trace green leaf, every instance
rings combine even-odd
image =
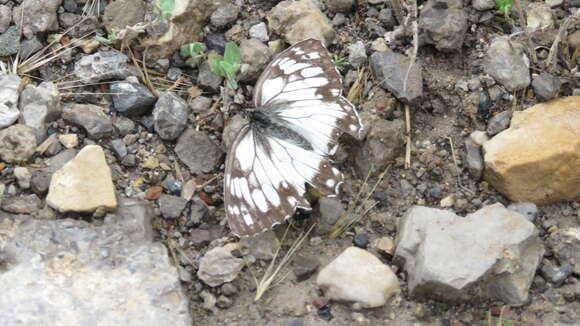
[[[227,72],[226,71],[226,76],[227,84],[229,88],[234,90],[238,88],[238,85],[236,79],[235,73]]]
[[[497,13],[505,15],[509,15],[513,6],[513,4],[514,0],[496,0],[496,5],[498,6],[498,10]]]
[[[103,44],[108,44],[112,42],[110,40],[105,38],[101,36],[97,36],[99,35],[95,36],[95,40]]]
[[[159,0],[157,5],[160,10],[165,13],[169,12],[170,13],[174,10],[175,6],[175,0]]]
[[[233,64],[240,63],[241,61],[241,56],[240,51],[236,44],[232,42],[228,42],[225,49],[224,58],[225,61],[233,65]]]
[[[215,74],[223,77],[225,76],[225,72],[222,68],[221,64],[219,64],[223,61],[223,57],[221,55],[211,52],[213,53],[209,53],[208,57],[208,61],[211,71]]]

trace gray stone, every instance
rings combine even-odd
[[[380,81],[380,85],[391,92],[401,101],[409,103],[414,103],[422,96],[423,88],[422,70],[419,64],[415,62],[410,70],[407,81],[405,86],[405,79],[409,69],[410,59],[406,56],[390,51],[373,53],[370,58],[372,69],[375,75],[376,80]]]
[[[203,201],[197,198],[195,198],[191,200],[190,212],[190,221],[195,224],[199,224],[200,223],[209,216],[210,213],[207,204]]]
[[[157,99],[149,90],[147,87],[141,84],[122,81],[111,84],[110,89],[112,94],[113,105],[116,111],[124,115],[131,116],[141,116],[150,113]]]
[[[557,97],[560,90],[561,84],[559,78],[547,72],[543,72],[534,78],[532,82],[532,86],[537,97],[542,100],[546,101]]]
[[[223,6],[218,7],[212,14],[210,18],[210,21],[213,26],[220,28],[225,27],[230,24],[236,21],[240,10],[240,8],[234,4],[228,4]]]
[[[63,0],[24,0],[20,6],[13,9],[13,22],[22,22],[22,27],[23,33],[26,38],[32,38],[35,34],[58,30],[59,26],[57,16],[57,11]]]
[[[304,281],[311,277],[316,271],[320,265],[320,262],[315,257],[301,256],[297,256],[292,262],[293,267],[293,271],[298,282]]]
[[[481,131],[477,130],[473,132],[472,132],[469,137],[474,143],[480,146],[484,146],[482,145],[489,140],[489,138],[485,131]]]
[[[216,247],[207,252],[200,260],[199,267],[197,274],[198,278],[211,287],[215,287],[223,284],[224,283],[233,281],[238,275],[244,266],[244,259],[236,258],[226,249],[221,247]]]
[[[324,235],[331,231],[332,228],[340,217],[345,213],[345,209],[340,201],[334,198],[322,197],[317,203],[314,208],[313,215],[314,217],[318,218],[318,223],[315,228],[314,234],[319,235]]]
[[[114,119],[113,124],[115,130],[119,135],[124,136],[125,136],[132,133],[135,129],[135,123],[130,119],[126,117],[122,116],[118,116]]]
[[[212,72],[208,62],[206,61],[201,64],[199,69],[198,80],[198,85],[205,88],[215,91],[219,90],[219,88],[223,81],[223,77],[217,75]]]
[[[377,5],[381,4],[385,2],[385,0],[368,0],[368,3],[372,5]]]
[[[21,39],[20,31],[17,26],[11,26],[9,29],[0,35],[0,57],[5,57],[13,55],[19,52],[20,45],[20,37]]]
[[[510,124],[511,116],[511,111],[503,111],[489,119],[487,127],[487,133],[491,138],[495,135],[508,128]]]
[[[495,0],[472,0],[472,6],[477,10],[482,11],[489,10],[495,8],[496,4]]]
[[[19,167],[21,166],[14,168],[14,172],[13,173],[17,181],[18,185],[21,189],[26,189],[30,188],[31,182],[31,172],[25,167]]]
[[[123,159],[128,153],[127,147],[125,143],[122,139],[115,139],[111,141],[111,147],[116,156],[120,159]]]
[[[248,247],[251,255],[255,258],[261,260],[269,261],[273,259],[281,245],[281,244],[274,231],[269,231],[263,232],[250,237],[245,237],[241,239],[241,243]]]
[[[392,161],[402,153],[404,142],[404,122],[400,120],[389,121],[380,119],[381,120],[374,121],[361,148],[356,152],[355,159],[355,165],[358,174],[364,178],[372,167],[377,171],[381,171]]]
[[[20,96],[20,103],[19,105],[21,112],[19,123],[23,124],[35,129],[38,141],[40,142],[46,139],[48,123],[59,118],[61,113],[60,100],[60,94],[55,84],[51,82],[42,82],[39,86],[29,85],[23,90]]]
[[[358,68],[366,64],[367,60],[366,48],[363,42],[359,40],[353,43],[348,47],[349,53],[348,61],[352,64],[353,67]]]
[[[167,195],[163,194],[158,200],[160,211],[163,218],[170,219],[174,219],[180,217],[188,201],[182,198],[177,196]]]
[[[549,282],[554,284],[558,286],[562,284],[572,273],[573,269],[570,264],[565,264],[561,266],[556,266],[547,264],[541,267],[541,272],[542,276]]]
[[[17,120],[20,114],[18,107],[19,94],[18,90],[21,80],[16,74],[0,74],[0,130],[11,125]]]
[[[548,236],[548,243],[559,263],[563,265],[568,264],[573,265],[573,273],[580,276],[580,227],[575,227],[573,228],[569,227],[559,229]]]
[[[379,17],[378,15],[379,20],[386,28],[391,29],[398,24],[394,16],[393,9],[387,8],[383,8],[379,13]]]
[[[520,44],[512,41],[505,37],[496,37],[492,42],[487,52],[484,64],[484,71],[495,79],[499,83],[506,87],[510,91],[519,90],[530,86],[529,60],[525,53],[524,47]]]
[[[179,326],[192,325],[188,300],[181,287],[177,270],[170,259],[166,247],[158,242],[151,242],[150,210],[140,208],[141,204],[134,200],[124,200],[116,216],[107,215],[103,226],[97,226],[78,219],[66,219],[50,220],[0,216],[0,225],[7,227],[8,233],[3,234],[3,247],[0,254],[10,258],[10,262],[0,275],[0,287],[5,290],[0,292],[0,319],[5,325],[44,324],[68,326],[87,324],[100,325],[174,325]]]
[[[189,103],[189,105],[193,112],[198,113],[207,113],[207,112],[210,108],[212,103],[212,99],[208,97],[204,96],[199,96],[195,98]]]
[[[83,128],[91,139],[98,139],[112,135],[113,131],[113,125],[111,120],[102,107],[90,104],[84,104],[68,103],[64,105],[62,116],[63,120]]]
[[[467,21],[467,15],[463,8],[462,0],[429,0],[421,10],[420,14],[419,23],[420,34],[421,40],[428,44],[433,44],[439,51],[451,51],[461,49],[465,35],[468,26]]]
[[[517,202],[519,203],[514,203],[510,204],[507,208],[520,214],[526,218],[529,221],[533,223],[538,213],[538,209],[536,205],[534,203],[524,202]]]
[[[217,167],[221,163],[221,159],[223,155],[223,151],[205,132],[192,129],[188,129],[179,137],[175,148],[175,152],[181,161],[187,165],[190,169],[196,173],[206,173],[211,171]]]
[[[39,210],[42,204],[41,200],[34,194],[29,195],[21,195],[12,197],[4,198],[2,201],[2,209],[7,212],[17,214],[31,214]]]
[[[12,11],[10,7],[5,5],[0,5],[0,33],[4,33],[8,28],[10,24],[12,19],[11,15]]]
[[[243,64],[240,71],[239,79],[243,81],[255,81],[259,76],[263,69],[270,61],[272,57],[272,52],[268,46],[256,39],[245,39],[240,44],[240,50],[242,62]]]
[[[344,25],[346,22],[346,16],[342,13],[336,13],[332,20],[332,25],[336,27]]]
[[[76,156],[79,150],[73,149],[67,149],[48,159],[45,162],[47,166],[43,171],[49,172],[51,174],[62,168],[62,167]]]
[[[482,300],[500,300],[507,304],[522,304],[527,301],[529,289],[544,250],[535,226],[519,214],[507,209],[499,204],[486,206],[464,218],[460,217],[449,211],[419,206],[415,206],[409,209],[402,218],[397,240],[395,258],[402,262],[408,276],[410,296],[422,299],[432,299],[449,303],[472,302]]]
[[[128,64],[129,58],[125,55],[116,51],[102,51],[91,55],[84,56],[75,64],[74,73],[83,83],[95,83],[103,80],[114,79],[125,79],[130,76],[140,76],[139,70],[133,66]]]
[[[163,92],[160,95],[158,100],[155,105],[153,112],[154,128],[158,135],[165,140],[173,140],[181,135],[188,124],[188,117],[190,113],[190,109],[186,102],[181,98],[173,93],[169,92]]]
[[[34,129],[20,124],[16,124],[0,131],[0,159],[1,159],[9,163],[17,163],[23,161],[27,161],[35,152],[37,141]]]
[[[469,137],[465,141],[465,145],[466,155],[465,160],[468,170],[472,177],[476,180],[480,180],[483,172],[484,166],[483,157],[481,151],[481,146],[472,141]]]
[[[22,41],[20,45],[20,56],[21,60],[28,58],[39,51],[44,47],[43,43],[37,35],[36,34],[33,38]]]
[[[46,171],[40,170],[36,170],[32,172],[31,179],[31,188],[33,192],[39,195],[43,195],[48,191],[50,183],[52,177],[52,173]]]
[[[262,42],[266,42],[269,41],[269,38],[267,26],[264,22],[259,22],[261,23],[256,24],[251,27],[250,26],[249,32],[250,38],[256,39]]]
[[[110,3],[106,6],[102,17],[103,21],[103,24],[109,33],[122,30],[129,26],[132,26],[142,22],[144,20],[147,7],[146,2],[139,0],[118,0]]]
[[[355,0],[326,0],[324,1],[329,11],[333,12],[334,13],[340,12],[345,13],[349,13],[353,8],[355,4]]]

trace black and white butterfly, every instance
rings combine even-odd
[[[331,196],[336,194],[343,178],[342,173],[331,165],[331,157],[337,150],[339,137],[345,132],[359,139],[362,129],[362,124],[354,106],[342,94],[342,84],[340,75],[328,51],[319,40],[308,39],[294,45],[277,55],[258,79],[254,92],[254,108],[246,111],[250,122],[240,130],[228,153],[224,182],[226,215],[231,231],[238,235],[249,235],[266,230],[292,216],[298,208],[310,210],[310,204],[304,197],[307,184],[317,189],[321,194]]]

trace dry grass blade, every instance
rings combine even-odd
[[[295,240],[290,248],[277,265],[276,262],[282,246],[278,248],[271,262],[260,281],[258,281],[254,276],[257,287],[256,293],[254,301],[258,301],[264,295],[267,290],[283,281],[288,274],[287,273],[277,279],[277,277],[282,269],[292,260],[296,252],[313,229],[316,224],[312,224],[306,232],[302,232],[300,236]],[[283,243],[290,227],[288,225],[281,242]]]
[[[550,49],[549,54],[547,60],[547,71],[554,71],[557,65],[558,49],[559,44],[561,40],[566,38],[567,30],[568,27],[573,20],[580,18],[580,10],[575,15],[567,18],[561,23],[560,28],[556,37]]]
[[[100,14],[101,9],[101,5],[100,0],[90,0],[86,2],[84,8],[83,6],[82,15],[85,17],[94,15],[93,14],[98,17]]]
[[[336,239],[353,225],[358,222],[373,208],[379,203],[373,202],[369,205],[370,198],[389,170],[391,166],[389,164],[380,175],[376,182],[370,191],[368,191],[361,202],[361,198],[363,195],[365,186],[368,184],[368,180],[374,169],[370,169],[359,191],[355,200],[351,202],[345,213],[340,217],[331,230],[328,235],[329,239]]]
[[[357,78],[350,89],[348,93],[347,98],[351,103],[358,104],[361,99],[364,87],[367,81],[369,76],[369,72],[367,71],[366,67],[362,67],[364,68],[358,70]]]

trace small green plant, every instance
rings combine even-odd
[[[511,19],[509,16],[511,12],[511,10],[513,6],[514,0],[495,0],[498,7],[498,9],[497,13],[503,15],[507,19],[505,20],[511,21]]]
[[[164,19],[168,19],[172,17],[172,13],[175,7],[175,0],[158,0],[157,5],[158,9],[161,11],[161,15]]]
[[[101,43],[102,44],[109,44],[113,43],[117,41],[119,36],[118,35],[116,32],[112,32],[105,38],[99,35],[95,36],[95,40]]]
[[[182,57],[186,58],[188,57],[192,57],[196,64],[199,64],[201,60],[205,55],[206,47],[203,43],[197,42],[193,42],[195,43],[191,43],[183,45],[180,52]]]
[[[352,64],[351,63],[347,61],[347,59],[343,57],[335,57],[335,65],[338,67],[348,66]]]
[[[237,73],[241,66],[241,56],[239,48],[232,42],[228,42],[225,49],[224,56],[214,53],[210,53],[208,56],[208,60],[210,68],[214,74],[224,77],[227,81],[228,87],[231,89],[237,89],[238,86],[237,81]]]

